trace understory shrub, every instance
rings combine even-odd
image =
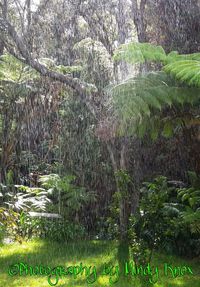
[[[83,225],[76,223],[68,221],[70,220],[61,219],[39,218],[32,218],[29,216],[24,216],[22,220],[19,223],[19,227],[21,236],[25,239],[29,239],[35,237],[40,237],[49,239],[61,242],[73,240],[81,239],[86,237],[86,231]]]
[[[141,191],[142,193],[140,203],[140,213],[137,217],[137,221],[135,225],[135,229],[137,236],[145,241],[150,248],[165,250],[166,252],[189,257],[200,256],[200,247],[199,212],[200,195],[197,186],[194,188],[192,183],[184,188],[175,186],[173,181],[168,181],[166,177],[160,176],[151,182],[145,183]]]
[[[192,258],[200,255],[200,178],[193,172],[188,172],[188,183],[170,180],[163,176],[159,176],[150,182],[144,182],[141,191],[138,212],[129,218],[129,223],[128,236],[134,259],[141,263],[150,260],[153,250],[163,250],[169,253]],[[113,200],[109,208],[109,216],[100,222],[104,223],[101,227],[98,237],[106,239],[114,239],[119,237],[119,195],[117,191],[113,196]]]

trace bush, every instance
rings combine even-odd
[[[11,209],[3,208],[5,207],[0,207],[0,222],[2,238],[6,235],[10,238],[17,241],[21,242],[22,240],[22,238],[19,231],[19,220],[20,216],[19,213],[16,212]]]
[[[40,237],[62,242],[84,238],[86,236],[86,232],[84,227],[82,225],[62,219],[37,218],[32,218],[28,216],[24,216],[19,223],[19,227],[21,236],[25,239],[29,239],[35,237]]]
[[[84,227],[82,225],[67,221],[61,220],[54,221],[44,220],[42,223],[44,227],[44,230],[41,235],[47,238],[57,241],[67,241],[80,239],[85,237],[86,236],[86,232]]]
[[[195,205],[193,210],[189,204],[189,202],[186,202],[185,199],[191,198],[191,187],[181,189],[174,186],[170,186],[166,178],[162,176],[156,178],[153,182],[148,183],[144,183],[144,187],[142,190],[142,195],[140,203],[140,211],[135,228],[138,237],[144,240],[150,248],[155,248],[167,251],[169,253],[174,253],[178,255],[190,257],[200,256],[200,245],[199,232],[197,222],[197,214],[196,208],[199,206]],[[182,199],[180,193],[185,195]],[[190,216],[190,222],[188,219],[188,212]]]

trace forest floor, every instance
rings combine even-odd
[[[118,274],[118,270],[117,251],[117,242],[107,241],[84,241],[73,243],[67,243],[61,244],[40,239],[20,244],[16,243],[8,244],[0,246],[0,286],[11,287],[46,287],[50,286],[67,287],[75,286],[80,287],[84,286],[99,287],[115,286],[118,287],[147,287],[148,283],[141,282],[141,280],[149,279],[145,274],[141,275],[130,275]],[[150,286],[161,287],[200,287],[200,263],[198,259],[192,260],[185,259],[173,256],[155,253],[152,261],[149,266],[149,270],[153,272],[153,280],[158,280],[156,284],[150,284]],[[48,276],[52,268],[60,266],[57,271],[67,270],[69,274]],[[175,269],[169,269],[173,267],[177,270],[176,278],[173,278],[172,273]],[[37,275],[31,275],[32,271],[42,273]],[[21,275],[14,275],[21,270]],[[132,265],[130,260],[128,267]],[[156,273],[156,266],[159,273]]]

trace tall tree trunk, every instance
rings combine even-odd
[[[200,38],[200,23],[199,19],[200,9],[199,0],[155,0],[152,1],[157,20],[158,20],[155,29],[158,31],[157,36],[157,43],[163,46],[167,52],[175,50],[181,53],[191,53],[196,52],[200,50],[199,46]]]
[[[5,20],[7,17],[7,11],[8,9],[7,0],[3,0],[1,6],[2,4],[2,9],[1,7],[2,12],[2,16]],[[0,38],[0,57],[3,53],[4,47],[4,43]]]
[[[27,45],[29,52],[32,52],[33,42],[33,38],[31,26],[31,16],[32,18],[31,11],[31,0],[27,0],[26,2],[27,16],[26,15],[27,20],[26,33],[26,37]]]
[[[126,15],[125,4],[126,4],[124,0],[118,0],[118,8],[116,14],[117,25],[118,31],[118,44],[120,45],[124,44],[127,38]],[[115,73],[115,78],[119,80],[124,80],[127,76],[128,72],[128,68],[126,63],[124,62],[120,62],[119,67],[120,68],[116,70],[117,72],[117,76]]]
[[[11,157],[13,150],[14,144],[13,140],[11,136],[12,118],[12,110],[11,113],[9,112],[8,108],[5,108],[4,114],[2,118],[2,149],[0,161],[1,170],[0,175],[0,180],[3,182],[5,182],[6,174],[8,170],[11,159]]]
[[[131,0],[132,4],[132,8],[131,6],[133,20],[137,31],[138,41],[141,42],[147,42],[146,25],[144,17],[145,8],[147,1],[148,0],[141,0],[140,3],[141,4],[138,4],[138,0]]]
[[[121,140],[119,146],[120,144],[119,150],[117,150],[116,145],[116,143],[108,143],[107,146],[112,164],[115,177],[116,187],[118,193],[119,191],[120,197],[120,205],[119,203],[120,213],[119,217],[120,225],[120,240],[123,241],[127,241],[128,223],[131,213],[135,213],[138,205],[139,197],[137,191],[137,186],[135,185],[137,181],[134,178],[134,184],[129,185],[129,184],[123,188],[122,187],[120,183],[119,173],[124,172],[128,173],[129,168],[129,164],[127,159],[128,153],[128,139],[126,138]],[[135,164],[134,168],[136,169],[139,167]]]
[[[120,179],[121,181],[120,175],[121,171],[123,177],[123,172],[127,172],[129,165],[127,158],[128,154],[128,138],[123,138],[120,143],[119,152],[116,148],[116,143],[111,144],[107,144],[107,146],[115,175],[116,187],[120,195],[120,201],[119,205],[120,211],[119,219],[120,223],[120,235],[118,249],[118,262],[120,270],[124,270],[125,263],[129,261],[129,247],[128,230],[128,226],[129,220],[131,213],[135,212],[137,208],[138,204],[139,198],[137,191],[137,186],[134,185],[129,188],[129,184],[125,182],[125,185],[121,184]],[[136,163],[137,161],[137,157],[134,164],[134,168],[137,169],[138,167]],[[123,282],[125,279],[128,285],[128,278],[123,276]]]

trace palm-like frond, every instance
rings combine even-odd
[[[164,214],[170,216],[168,217],[173,216],[179,216],[181,212],[180,210],[184,208],[184,205],[182,205],[178,203],[164,203],[164,205],[163,210],[162,210]]]
[[[183,122],[180,118],[161,118],[161,111],[167,107],[189,105],[191,106],[199,104],[200,94],[200,53],[181,55],[174,51],[167,54],[161,46],[156,46],[149,43],[129,43],[121,46],[115,51],[114,60],[123,60],[131,64],[148,62],[157,62],[163,64],[163,72],[152,73],[142,76],[131,78],[117,85],[110,86],[107,91],[111,93],[115,110],[116,116],[119,120],[119,126],[120,133],[132,134],[138,132],[139,136],[143,136],[148,129],[151,133],[152,139],[156,139],[160,130],[163,129],[163,135],[167,137],[171,136],[176,128],[180,126]],[[183,120],[187,122],[188,118]],[[182,84],[183,81],[187,84]]]
[[[148,43],[141,43],[132,42],[125,44],[121,45],[118,49],[115,50],[113,58],[115,61],[122,60],[132,64],[139,63],[144,63],[145,61],[150,62],[159,62],[165,64],[176,61],[193,60],[200,61],[200,53],[184,54],[180,54],[176,51],[171,51],[171,52],[167,54],[162,47],[163,46],[158,46]]]
[[[193,233],[200,234],[200,210],[196,210],[195,213],[192,209],[188,209],[187,211],[181,213],[181,216],[185,223],[189,224],[191,232]]]
[[[129,43],[121,46],[116,50],[114,56],[114,60],[123,60],[131,64],[149,62],[156,62],[164,64],[163,70],[168,73],[175,77],[179,81],[187,83],[187,84],[200,87],[200,53],[186,54],[182,55],[175,51],[173,51],[168,54],[165,53],[164,49],[160,46],[156,46],[149,43]]]
[[[167,137],[173,134],[173,129],[182,122],[179,118],[172,118],[168,117],[160,119],[161,112],[164,108],[174,106],[194,105],[198,103],[200,99],[200,89],[185,86],[177,86],[175,81],[169,77],[165,72],[153,72],[139,77],[131,78],[117,85],[114,85],[107,88],[107,92],[111,94],[114,107],[115,118],[119,118],[119,135],[126,131],[126,134],[132,134],[136,132],[141,136],[143,136],[147,130],[152,131],[152,138],[155,139],[158,135],[159,131],[162,127],[163,135]]]
[[[21,192],[13,193],[6,193],[5,196],[8,200],[4,203],[10,208],[14,210],[21,211],[26,211],[32,209],[45,211],[47,206],[51,201],[48,197],[49,193],[45,189],[39,188],[31,188],[29,187],[16,185],[15,187]]]
[[[56,193],[60,193],[59,197],[60,196],[62,196],[62,201],[64,201],[70,209],[77,210],[82,206],[83,202],[87,202],[94,199],[94,193],[90,192],[86,192],[86,190],[82,187],[76,187],[73,183],[73,182],[76,178],[76,177],[72,175],[68,175],[64,177],[61,178],[58,174],[48,174],[50,175],[45,175],[41,176],[39,180],[44,188],[48,189],[49,192]]]
[[[131,64],[142,63],[146,61],[154,61],[165,62],[167,58],[167,56],[164,50],[161,46],[155,46],[149,43],[138,43],[132,42],[130,43],[121,45],[115,52],[113,57],[115,61],[119,60],[123,60]]]
[[[170,74],[172,75],[178,80],[182,82],[185,82],[190,85],[200,87],[200,60],[181,60],[183,61],[178,61],[172,62],[165,66],[164,69],[165,72]]]

